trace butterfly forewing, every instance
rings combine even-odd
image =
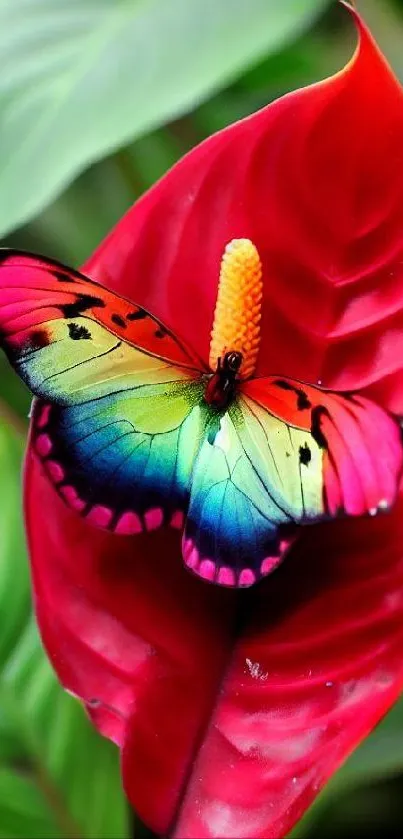
[[[369,399],[358,394],[341,394],[302,384],[292,380],[272,377],[248,382],[242,386],[245,398],[254,401],[265,414],[273,414],[291,428],[302,429],[310,434],[306,440],[306,450],[300,449],[301,463],[308,472],[318,447],[322,456],[323,517],[332,517],[340,514],[349,515],[375,514],[392,506],[398,490],[402,468],[402,439],[400,422]],[[265,428],[268,421],[264,420]]]
[[[84,328],[91,332],[90,324],[95,322],[103,326],[110,333],[145,352],[167,360],[171,363],[197,370],[204,368],[199,358],[162,324],[144,309],[121,297],[58,262],[16,251],[0,250],[0,332],[3,337],[3,345],[13,361],[23,349],[34,349],[50,343],[57,320],[71,330],[71,340],[85,340]]]

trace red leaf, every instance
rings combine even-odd
[[[62,506],[30,451],[27,458],[26,509],[37,611],[44,642],[63,684],[85,700],[96,726],[123,747],[123,775],[128,794],[144,820],[160,833],[177,837],[275,837],[288,831],[332,772],[389,707],[402,688],[403,574],[401,509],[376,521],[345,522],[307,529],[283,566],[269,580],[245,593],[216,589],[189,575],[181,565],[178,535],[170,532],[124,539],[99,533]],[[231,237],[252,237],[262,255],[266,273],[260,370],[352,389],[370,384],[382,403],[403,411],[401,362],[403,313],[402,239],[403,145],[403,105],[401,89],[357,16],[361,34],[360,50],[346,69],[332,79],[289,96],[207,141],[183,160],[127,214],[85,267],[90,274],[149,308],[207,358],[221,253]]]
[[[364,737],[395,700],[401,688],[403,675],[403,562],[401,546],[401,510],[390,520],[324,527],[308,532],[279,572],[253,592],[246,610],[245,628],[234,648],[183,800],[173,834],[177,837],[261,837],[274,839],[287,833],[351,749]],[[392,544],[389,533],[392,525],[396,542]],[[130,753],[133,767],[135,750]]]
[[[29,537],[37,615],[46,648],[62,683],[84,700],[97,727],[118,744],[125,743],[127,723],[134,713],[139,722],[138,745],[134,764],[137,790],[135,802],[148,820],[164,834],[176,807],[200,737],[200,727],[207,723],[228,652],[238,600],[234,592],[205,584],[185,570],[181,559],[179,534],[171,530],[132,537],[117,537],[93,528],[69,510],[56,495],[31,449],[26,466],[26,518]],[[38,514],[39,507],[53,510],[45,528]],[[132,777],[125,778],[132,792]],[[131,739],[137,737],[131,724]]]
[[[185,157],[129,211],[84,267],[90,275],[143,303],[191,344],[207,362],[220,261],[226,243],[234,237],[250,237],[257,246],[264,263],[263,331],[258,374],[279,374],[342,389],[357,388],[400,370],[403,351],[403,262],[402,215],[403,193],[403,91],[357,14],[361,42],[355,56],[343,71],[326,81],[291,94],[212,137]]]
[[[403,603],[402,510],[371,521],[336,523],[307,530],[287,562],[261,586],[238,594],[209,586],[188,574],[180,561],[177,533],[163,533],[118,539],[92,529],[62,505],[31,453],[28,458],[26,507],[37,612],[45,644],[62,683],[85,700],[99,730],[123,746],[123,773],[127,792],[142,818],[159,833],[182,837],[276,837],[287,832],[337,766],[386,711],[400,692],[403,678]],[[42,509],[53,509],[47,529],[38,520],[38,497]]]

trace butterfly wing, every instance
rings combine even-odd
[[[46,471],[60,494],[69,505],[95,525],[122,534],[138,533],[144,529],[151,530],[165,524],[181,527],[187,506],[194,459],[198,450],[198,441],[203,436],[207,418],[207,409],[203,410],[199,383],[178,381],[165,384],[145,385],[118,391],[74,405],[36,405],[34,413],[33,443]]]
[[[203,388],[193,355],[149,314],[54,262],[13,253],[4,257],[0,269],[0,319],[1,341],[14,367],[36,396],[50,404],[37,403],[34,411],[33,442],[49,476],[68,504],[100,526],[126,533],[172,520],[178,522],[178,511],[185,509],[193,462],[206,419],[207,406],[201,405]]]
[[[248,382],[243,386],[243,398],[249,409],[253,410],[263,424],[267,423],[266,413],[286,422],[293,436],[293,429],[299,429],[308,434],[303,448],[294,448],[293,460],[296,464],[299,459],[303,477],[312,473],[318,450],[321,456],[322,511],[310,510],[308,506],[302,516],[302,522],[341,515],[373,515],[392,506],[396,497],[402,471],[403,455],[401,422],[369,399],[357,393],[341,394],[302,384],[292,380],[272,377]],[[302,480],[302,488],[306,493],[306,481]]]
[[[71,340],[89,339],[84,329],[91,331],[89,323],[80,319],[84,318],[92,323],[95,336],[113,336],[154,356],[185,368],[198,371],[204,369],[201,360],[162,324],[144,309],[117,295],[73,270],[55,261],[22,252],[4,249],[0,251],[0,334],[3,346],[13,364],[18,364],[22,348],[25,351],[40,349],[50,343],[53,333],[56,341],[68,333]],[[86,347],[88,356],[92,348],[89,342]]]
[[[212,419],[194,466],[189,506],[183,538],[182,549],[185,563],[195,573],[208,580],[229,586],[249,586],[274,569],[286,549],[292,541],[295,521],[283,495],[272,480],[271,464],[265,465],[263,481],[256,466],[257,459],[264,457],[264,453],[249,447],[253,441],[248,416],[244,415],[242,402],[240,398],[218,421]]]
[[[397,421],[369,400],[357,395],[345,396],[302,385],[290,380],[267,378],[243,383],[241,395],[218,422],[210,422],[208,433],[194,465],[190,502],[183,542],[184,561],[194,572],[207,579],[227,585],[249,586],[274,569],[295,538],[298,526],[322,521],[341,515],[374,514],[391,506],[395,500],[402,468],[401,430]]]

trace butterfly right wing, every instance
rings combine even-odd
[[[360,394],[338,394],[286,379],[270,377],[243,382],[238,397],[223,416],[212,420],[193,469],[190,499],[183,541],[184,560],[194,573],[210,581],[229,586],[249,586],[273,571],[282,559],[301,526],[326,521],[339,516],[374,515],[391,507],[396,499],[402,474],[403,454],[400,421]]]
[[[312,483],[311,475],[315,451],[319,448],[322,457],[321,482],[322,510],[315,504],[312,510],[302,510],[301,523],[345,516],[375,515],[392,507],[396,499],[402,475],[403,455],[401,419],[392,415],[371,400],[359,393],[338,393],[285,378],[269,377],[246,382],[243,386],[243,397],[248,410],[256,416],[264,433],[270,416],[282,421],[285,427],[299,429],[307,435],[303,449],[297,447],[297,466],[304,478],[301,485],[308,497]],[[294,479],[294,484],[298,487],[299,481]]]

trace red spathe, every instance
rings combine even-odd
[[[26,470],[26,512],[37,614],[44,642],[62,683],[87,702],[90,714],[101,731],[122,746],[124,786],[139,815],[158,832],[176,837],[278,837],[289,830],[343,759],[380,718],[401,691],[403,680],[403,530],[401,509],[374,520],[345,521],[306,529],[281,568],[262,584],[245,593],[217,589],[193,577],[182,566],[179,534],[173,531],[119,538],[96,530],[62,505],[29,449]],[[85,272],[152,311],[207,360],[221,254],[232,237],[250,237],[258,247],[264,266],[263,334],[258,373],[284,375],[337,388],[366,388],[384,406],[403,413],[403,92],[355,12],[361,43],[352,62],[332,79],[290,95],[215,136],[190,153],[130,211],[84,267]]]

